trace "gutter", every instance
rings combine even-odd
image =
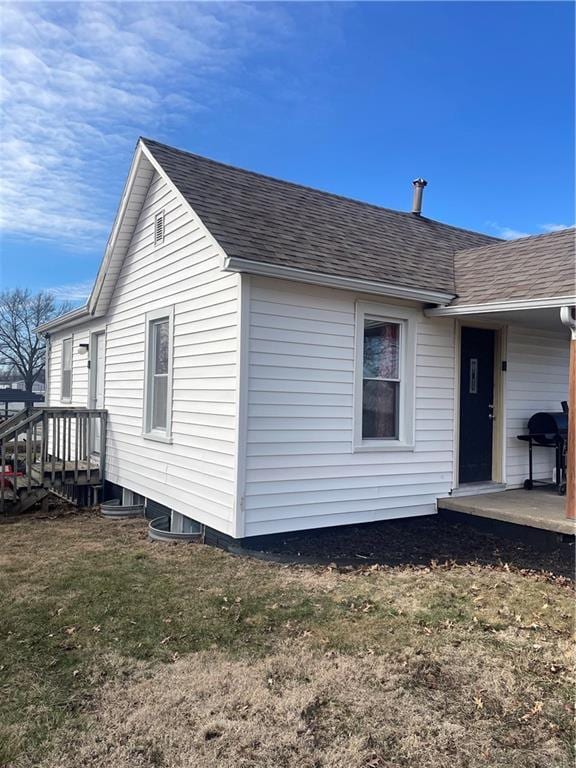
[[[533,309],[558,308],[568,304],[576,304],[576,297],[564,296],[560,297],[550,297],[538,299],[528,299],[512,300],[470,305],[443,306],[431,308],[425,310],[425,315],[433,317],[440,317],[491,313],[498,312],[528,310]]]
[[[414,288],[374,281],[315,272],[246,259],[239,257],[226,257],[224,265],[224,271],[240,273],[246,273],[269,277],[274,277],[294,281],[359,292],[413,300],[426,303],[442,304],[450,302],[455,298],[455,294],[438,291]]]
[[[88,319],[92,316],[87,305],[86,305],[53,319],[40,325],[34,329],[35,333],[43,335],[50,331],[58,330],[69,326],[78,324],[81,320]]]

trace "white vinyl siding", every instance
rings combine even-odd
[[[88,344],[90,340],[90,331],[89,326],[85,325],[74,328],[73,332],[63,331],[52,334],[50,341],[50,357],[47,372],[47,393],[46,404],[55,407],[66,405],[71,405],[75,407],[86,407],[88,403],[89,371],[89,355],[83,351],[82,344]],[[63,348],[65,339],[71,339],[71,393],[69,399],[63,399]]]
[[[569,335],[563,330],[556,332],[509,326],[506,383],[506,481],[509,487],[520,487],[528,476],[528,444],[518,440],[517,435],[527,433],[527,424],[530,416],[539,411],[561,412],[561,402],[568,398],[569,346]],[[534,476],[538,479],[551,478],[554,464],[554,450],[536,447],[534,451]]]
[[[54,407],[86,408],[89,404],[89,364],[90,356],[85,345],[90,343],[92,330],[104,331],[101,320],[96,321],[76,327],[72,332],[68,330],[57,332],[51,335],[49,346],[49,357],[47,369],[47,382],[46,405]],[[64,364],[63,357],[65,340],[71,340],[71,395],[67,399],[62,397]],[[75,445],[75,422],[71,423],[71,446]],[[74,453],[72,448],[71,457]]]
[[[420,313],[416,321],[416,391],[414,451],[354,452],[354,420],[355,294],[351,293],[262,278],[253,278],[251,292],[248,413],[245,500],[245,536],[433,513],[437,496],[449,494],[452,478],[454,407],[454,323],[426,318]]]
[[[415,302],[390,301],[369,295],[263,277],[248,278],[222,271],[224,253],[207,230],[163,176],[142,174],[128,207],[119,250],[125,258],[111,261],[110,272],[117,280],[106,316],[51,335],[48,374],[48,405],[63,406],[64,371],[70,369],[70,403],[77,408],[88,406],[89,356],[82,353],[80,345],[93,342],[95,332],[105,332],[105,407],[108,412],[106,479],[218,531],[240,537],[435,513],[437,497],[449,495],[455,474],[455,386],[456,378],[455,322],[447,318],[426,318]],[[510,487],[520,486],[527,475],[527,446],[516,439],[535,410],[558,410],[567,393],[568,345],[566,333],[508,328],[507,373],[503,375],[505,422],[505,479]],[[369,316],[401,325],[401,355],[407,355],[396,376],[378,375],[371,378],[397,381],[407,407],[399,412],[399,440],[375,440],[388,446],[359,445],[358,380],[357,306],[363,302],[385,308],[368,312]],[[151,367],[147,365],[147,337],[151,322],[169,317],[170,362],[152,371],[167,408],[146,420]],[[553,451],[536,449],[536,477],[550,477]],[[145,428],[153,423],[165,433],[164,441],[149,440]],[[164,240],[156,243],[156,214],[164,212]],[[64,340],[71,338],[70,366],[64,364]],[[112,289],[107,285],[102,289],[107,299]]]
[[[106,319],[106,406],[109,417],[107,457],[107,479],[223,532],[232,533],[235,502],[236,474],[236,401],[238,350],[238,313],[239,275],[222,273],[220,250],[201,222],[195,217],[163,178],[154,174],[121,269]],[[143,434],[146,369],[146,314],[166,312],[166,307],[173,307],[173,338],[171,442],[151,441]],[[155,214],[161,209],[165,212],[165,239],[161,245],[154,245]]]

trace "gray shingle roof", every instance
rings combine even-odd
[[[572,228],[543,235],[524,238],[461,251],[456,254],[455,262],[457,299],[451,305],[471,305],[506,300],[574,296],[576,292],[576,230]]]
[[[450,226],[427,218],[383,208],[229,166],[143,138],[144,143],[229,256],[345,277],[359,278],[410,287],[454,293],[454,252],[464,249],[499,242],[496,238]]]

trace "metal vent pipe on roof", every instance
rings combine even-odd
[[[412,209],[412,213],[416,215],[420,215],[422,208],[422,203],[423,191],[428,183],[425,179],[421,178],[417,178],[412,182],[414,187],[413,202]]]

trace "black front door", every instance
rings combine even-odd
[[[469,327],[462,327],[461,332],[460,419],[459,462],[459,483],[488,481],[492,479],[493,414],[494,395],[494,371],[495,331]]]

